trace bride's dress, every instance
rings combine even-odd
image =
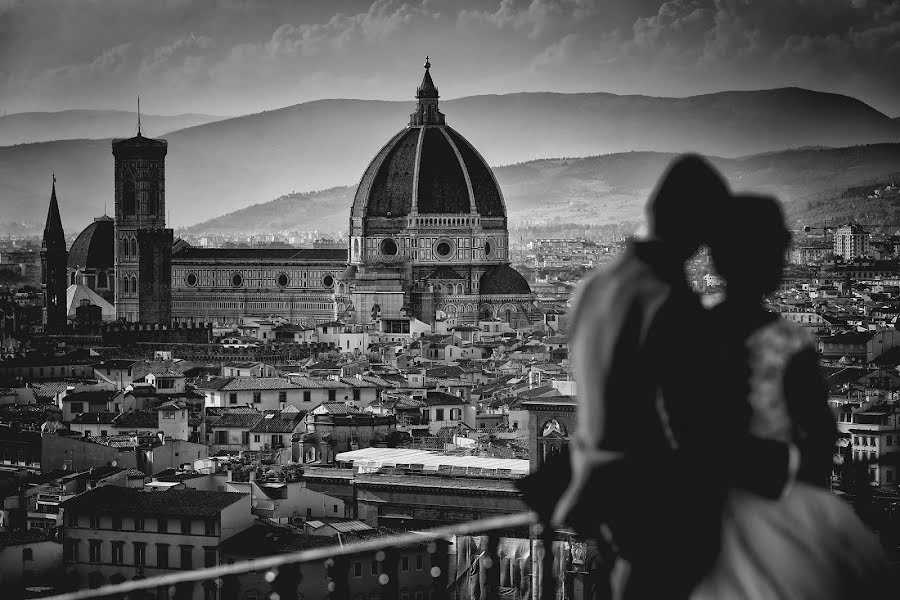
[[[797,481],[780,500],[769,500],[741,491],[732,491],[724,509],[721,553],[715,568],[694,592],[692,600],[733,599],[800,599],[819,600],[867,597],[867,593],[876,593],[885,569],[884,553],[877,539],[858,518],[848,504],[827,490]],[[749,359],[749,400],[752,411],[750,431],[757,436],[788,441],[792,440],[793,430],[784,390],[788,364],[797,353],[808,349],[811,341],[802,329],[780,318],[758,329],[747,338],[745,351]]]

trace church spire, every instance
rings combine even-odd
[[[52,181],[52,189],[47,218],[45,225],[42,247],[49,249],[61,249],[65,250],[65,238],[58,203],[55,186],[56,182],[56,178],[54,173]]]
[[[55,187],[56,179],[54,173],[49,209],[42,242],[41,259],[41,280],[44,303],[42,318],[45,331],[54,331],[66,324],[67,252]]]
[[[434,125],[445,125],[444,115],[438,109],[438,102],[439,94],[430,74],[431,63],[430,59],[427,55],[424,65],[425,71],[422,82],[418,87],[416,91],[417,107],[415,112],[411,114],[410,121],[410,126]]]

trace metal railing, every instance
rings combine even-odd
[[[413,531],[344,542],[339,535],[334,545],[269,556],[201,569],[169,573],[146,578],[140,576],[115,584],[79,590],[52,597],[56,600],[81,600],[90,598],[239,600],[245,598],[267,598],[271,600],[310,600],[314,598],[341,600],[379,598],[383,600],[443,600],[469,598],[492,600],[503,598],[550,600],[566,597],[554,569],[558,571],[562,561],[554,563],[554,533],[541,528],[534,513],[525,512],[487,518],[420,531]],[[529,549],[529,554],[514,565],[501,552],[501,539]],[[460,540],[465,540],[465,552],[460,551]],[[369,558],[368,569],[363,566],[362,558]],[[455,544],[454,555],[447,552],[451,544]],[[510,576],[514,570],[518,574],[514,583]],[[420,549],[422,554],[409,554]]]

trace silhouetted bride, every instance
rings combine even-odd
[[[774,598],[821,599],[863,597],[880,585],[885,563],[881,546],[845,502],[824,488],[830,477],[836,430],[811,337],[800,327],[764,310],[763,298],[777,289],[781,279],[789,237],[778,202],[768,197],[737,196],[730,211],[731,222],[712,246],[713,261],[726,283],[726,300],[713,310],[713,318],[721,343],[723,393],[747,398],[746,422],[752,435],[795,444],[805,459],[796,481],[779,500],[771,500],[734,489],[725,507],[721,552],[714,570],[695,591],[693,600]]]

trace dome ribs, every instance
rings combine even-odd
[[[414,168],[418,133],[417,129],[407,129],[404,134],[396,140],[380,165],[375,167],[376,171],[368,198],[367,208],[365,212],[366,216],[399,217],[407,215],[411,211]]]
[[[419,167],[418,198],[418,213],[423,214],[470,214],[470,198],[465,176],[454,149],[439,129],[430,127],[425,129],[421,160]]]
[[[483,217],[506,217],[505,204],[497,183],[492,172],[484,160],[463,136],[450,127],[446,127],[446,132],[451,138],[463,159],[471,183],[477,211]]]

